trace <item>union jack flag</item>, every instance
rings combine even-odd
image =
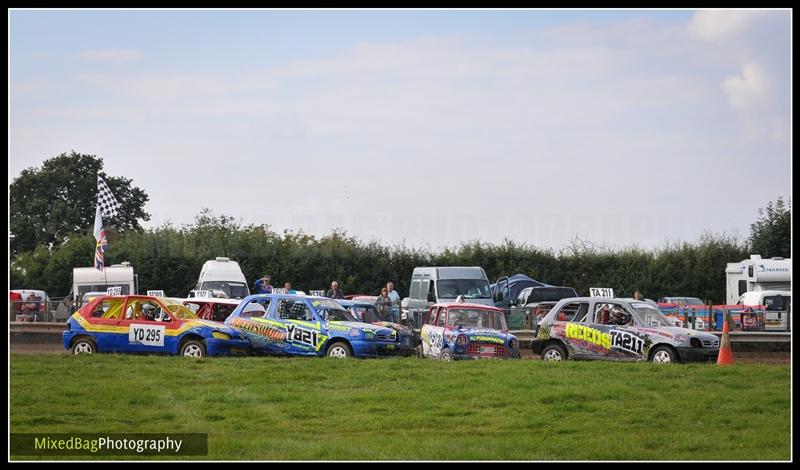
[[[98,174],[98,194],[95,218],[94,227],[94,235],[96,242],[94,261],[94,267],[100,271],[104,271],[104,254],[108,249],[108,243],[105,231],[103,228],[102,216],[112,217],[117,216],[119,205],[108,187],[101,177]]]
[[[94,236],[96,240],[96,244],[94,260],[94,267],[101,271],[104,269],[104,253],[108,248],[108,243],[105,231],[102,226],[102,218],[99,206],[96,210],[94,230]]]

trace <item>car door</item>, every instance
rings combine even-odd
[[[106,352],[120,351],[124,344],[126,344],[128,332],[126,328],[120,325],[124,303],[124,299],[119,297],[107,297],[94,304],[91,311],[87,313],[84,317],[88,323],[87,331],[90,331],[99,351]]]
[[[444,333],[446,322],[446,307],[432,307],[427,321],[423,328],[421,334],[424,356],[438,357],[444,346]]]
[[[306,355],[314,355],[318,354],[327,338],[321,331],[321,323],[316,317],[310,305],[303,298],[282,298],[277,301],[275,312],[275,320],[282,323],[286,331],[286,337],[284,341],[285,352],[289,354]]]
[[[589,327],[600,332],[603,349],[597,353],[604,358],[618,360],[636,360],[642,358],[644,346],[644,334],[640,329],[647,326],[640,324],[638,319],[627,304],[611,301],[595,303],[593,310],[596,315],[590,316],[592,319]],[[627,324],[618,324],[614,322],[614,310],[624,312],[631,321]],[[603,305],[607,307],[609,311],[606,322],[601,321]]]
[[[554,322],[551,328],[554,333],[561,335],[568,350],[568,354],[573,357],[594,359],[603,354],[599,346],[601,336],[588,325],[590,303],[586,301],[577,301],[565,304],[555,313]]]
[[[128,333],[120,338],[119,350],[131,352],[144,352],[159,353],[168,352],[173,353],[176,348],[174,344],[175,340],[174,336],[179,322],[174,319],[166,307],[153,298],[132,297],[128,299],[125,305],[123,318],[119,322],[119,326]],[[142,313],[146,306],[153,306],[156,310],[156,317],[165,320],[152,320]],[[167,335],[173,336],[168,341]]]

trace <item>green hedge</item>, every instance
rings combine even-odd
[[[673,243],[653,251],[631,248],[609,249],[578,243],[557,252],[511,241],[500,244],[470,242],[439,252],[360,241],[340,231],[318,238],[299,232],[275,233],[266,225],[242,225],[232,218],[203,212],[192,225],[177,228],[170,225],[122,236],[110,233],[110,250],[106,254],[106,264],[130,261],[139,276],[139,292],[162,288],[168,296],[185,296],[194,286],[203,263],[218,256],[226,256],[239,262],[250,284],[264,273],[271,273],[273,286],[282,287],[285,280],[301,290],[325,289],[336,279],[346,293],[376,294],[387,280],[392,280],[402,296],[407,295],[412,271],[415,266],[467,265],[484,267],[491,281],[503,275],[523,273],[547,283],[574,287],[582,294],[588,294],[588,287],[613,287],[618,296],[630,296],[636,288],[652,300],[664,295],[690,295],[719,303],[725,299],[725,263],[743,260],[749,256],[746,244],[733,237],[705,235],[696,243]],[[12,288],[44,289],[51,297],[65,296],[70,290],[72,267],[92,265],[95,239],[89,234],[75,237],[56,249],[39,248],[12,259],[10,271]]]

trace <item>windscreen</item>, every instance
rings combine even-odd
[[[467,299],[491,299],[490,288],[488,281],[479,279],[447,279],[437,281],[438,294],[439,298],[446,299],[454,299],[460,295]]]
[[[249,295],[249,292],[246,284],[240,282],[226,281],[207,281],[202,283],[199,290],[211,290],[216,297],[220,292],[224,294],[224,297],[228,298],[241,299]]]
[[[448,311],[447,325],[453,327],[476,328],[483,328],[501,330],[507,329],[503,313],[498,311],[481,309],[453,308]]]

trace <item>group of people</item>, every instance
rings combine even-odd
[[[45,319],[40,317],[40,312],[42,303],[40,298],[31,291],[25,300],[20,293],[16,292],[10,291],[9,298],[11,306],[13,310],[14,320],[21,321],[42,321]]]
[[[375,302],[376,309],[381,317],[395,323],[399,323],[400,317],[400,295],[394,288],[393,282],[389,281],[381,291]],[[256,294],[272,294],[274,289],[270,282],[272,277],[268,274],[264,274],[261,278],[255,281],[254,286]],[[343,291],[339,287],[339,283],[335,280],[331,282],[330,289],[326,291],[325,297],[333,299],[345,299]],[[288,294],[296,294],[297,290],[293,290],[290,282],[285,282],[284,287],[284,292]]]

